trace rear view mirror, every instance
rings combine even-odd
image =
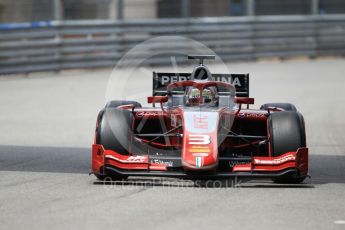
[[[251,104],[254,104],[254,98],[244,97],[236,97],[235,99],[235,103],[240,104],[249,104],[247,105]]]
[[[149,102],[147,103],[164,103],[168,101],[168,97],[166,96],[150,96],[147,101]]]

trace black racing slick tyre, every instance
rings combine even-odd
[[[271,156],[275,157],[279,156],[287,152],[295,151],[299,148],[306,146],[306,137],[305,132],[304,121],[303,117],[300,113],[293,111],[285,111],[273,113],[269,116],[268,121],[268,127],[270,135],[270,140]],[[274,181],[278,183],[300,183],[304,180],[306,176],[301,177],[297,175],[293,174],[294,175],[287,175],[283,177],[276,178]]]
[[[120,106],[125,105],[133,104],[135,108],[140,108],[142,107],[141,104],[135,101],[126,101],[116,100],[112,100],[114,101],[110,101],[106,104],[105,108],[116,108]]]
[[[128,101],[112,100],[114,101],[110,101],[106,104],[105,108],[100,111],[97,118],[96,133],[96,142],[97,144],[101,144],[100,139],[101,141],[101,136],[103,136],[102,141],[109,139],[106,137],[109,136],[113,135],[113,133],[106,134],[104,130],[112,130],[107,126],[103,126],[103,130],[101,127],[102,127],[103,116],[105,112],[105,110],[114,109],[122,105],[134,104],[136,108],[141,108],[141,104],[135,101]],[[127,122],[132,122],[133,118],[131,117],[131,113],[127,111],[119,109],[123,112],[114,112],[114,116],[111,117],[113,117],[112,124],[119,122],[120,122],[124,119]],[[107,146],[112,146],[110,149],[117,151],[115,146],[112,145],[114,144],[106,143]],[[115,132],[114,134],[118,133],[118,132],[122,133],[122,129],[121,131],[114,131]],[[115,140],[115,145],[116,143],[119,140]],[[119,114],[123,114],[123,116],[119,116]],[[128,130],[124,126],[124,130]],[[120,117],[121,118],[116,118],[116,117]],[[120,150],[124,150],[122,149],[117,149]],[[109,122],[106,123],[109,124]]]
[[[98,118],[99,122],[96,131],[96,143],[103,145],[104,149],[109,150],[113,150],[120,154],[127,155],[129,154],[132,138],[132,127],[134,120],[133,115],[131,111],[115,108],[108,107],[101,111]],[[126,179],[128,177],[111,172],[104,171],[104,175],[96,174],[94,175],[100,180],[105,180],[109,182],[113,181],[118,180]],[[103,169],[99,170],[102,171]]]
[[[297,111],[296,107],[293,104],[289,103],[268,103],[261,105],[260,110],[266,110],[270,107],[279,108],[284,109],[286,111]]]
[[[132,132],[132,127],[134,120],[133,115],[131,111],[114,108],[106,108],[101,119],[98,132],[99,132],[99,136],[98,143],[102,145],[106,149],[113,150],[121,154],[128,155],[131,142]]]

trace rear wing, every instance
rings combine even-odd
[[[172,83],[182,81],[189,80],[191,77],[191,73],[161,73],[153,72],[153,96],[162,96],[167,94],[167,86]],[[229,83],[234,85],[236,89],[236,97],[249,97],[249,74],[212,74],[212,76],[215,81],[219,81]],[[222,93],[222,89],[219,89],[219,93]],[[181,91],[180,94],[185,92]]]

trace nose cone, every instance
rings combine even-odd
[[[192,170],[209,170],[217,167],[218,163],[218,139],[217,141],[218,113],[198,112],[184,112],[184,130],[182,160],[182,164],[185,169]]]
[[[214,168],[217,167],[218,163],[218,149],[216,144],[212,143],[211,143],[206,146],[201,145],[197,144],[187,144],[184,149],[182,159],[182,164],[185,169],[202,170],[209,170]],[[191,134],[186,139],[187,141],[196,138],[205,138],[209,139],[208,135],[203,136]]]

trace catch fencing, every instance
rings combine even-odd
[[[340,56],[345,55],[345,15],[312,15],[310,16],[269,16],[247,17],[201,18],[141,20],[134,20],[128,21],[124,20],[112,21],[107,20],[61,21],[12,24],[0,24],[0,74],[25,73],[43,71],[58,71],[63,69],[82,68],[110,67],[115,65],[127,51],[145,40],[159,36],[173,35],[182,36],[201,42],[211,49],[225,61],[253,60],[272,57],[286,58],[296,56],[316,57],[325,55]],[[171,61],[160,58],[153,58],[148,63],[153,64],[167,64]],[[168,39],[157,46],[170,46],[172,41]],[[180,50],[180,52],[188,54],[188,50]]]

